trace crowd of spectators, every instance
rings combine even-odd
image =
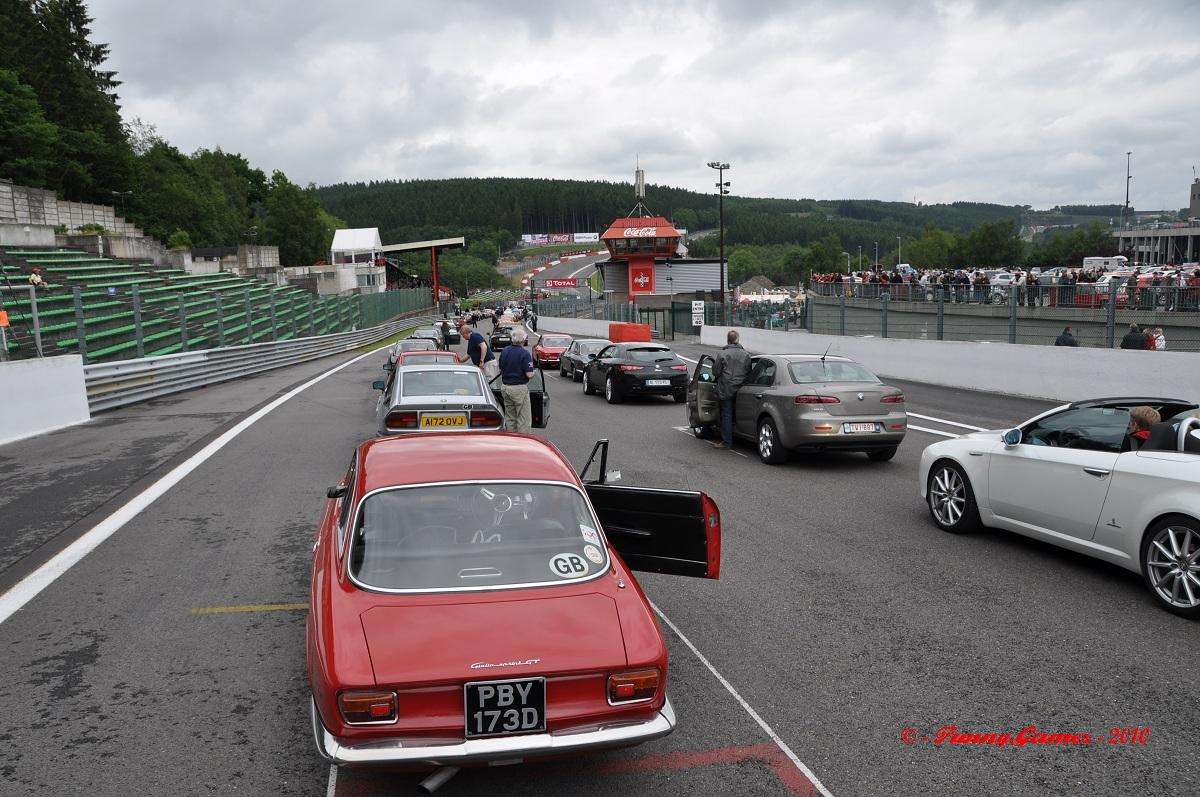
[[[1107,278],[1112,273],[1093,269],[1053,269],[1045,272],[1019,269],[906,269],[878,269],[846,273],[838,272],[813,274],[809,289],[817,294],[865,298],[879,298],[886,293],[893,300],[934,301],[940,298],[955,303],[1006,303],[1010,301],[1011,289],[1016,288],[1017,304],[1028,306],[1091,307],[1107,303]],[[1165,267],[1161,270],[1119,274],[1119,289],[1126,292],[1120,302],[1145,309],[1200,310],[1200,269]]]

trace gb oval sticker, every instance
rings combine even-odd
[[[589,569],[588,562],[580,555],[568,552],[555,554],[549,561],[549,566],[553,573],[560,578],[567,579],[579,578],[586,575]]]

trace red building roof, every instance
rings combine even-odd
[[[648,238],[669,237],[678,238],[682,235],[666,218],[656,217],[633,217],[616,219],[601,236],[602,240],[629,238]]]

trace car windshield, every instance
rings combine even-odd
[[[543,336],[540,341],[542,346],[547,347],[553,347],[564,348],[570,345],[571,339],[565,336]]]
[[[583,341],[579,343],[579,352],[584,355],[597,353],[603,348],[610,344],[606,341]]]
[[[441,396],[451,395],[466,396],[481,396],[482,392],[478,372],[466,370],[408,371],[402,374],[401,396],[408,397]]]
[[[788,366],[794,383],[801,384],[835,382],[861,382],[879,384],[880,380],[866,368],[855,362],[812,360],[814,361],[793,362]]]
[[[635,362],[654,362],[674,360],[674,353],[667,348],[653,347],[626,348],[626,354],[627,358]]]
[[[607,551],[585,499],[577,489],[564,485],[513,482],[439,485],[387,490],[370,495],[361,503],[348,563],[351,575],[365,586],[391,590],[484,589],[569,582],[604,572],[608,565]]]

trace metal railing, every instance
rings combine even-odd
[[[135,403],[356,349],[433,320],[435,316],[425,315],[396,319],[365,329],[319,336],[202,350],[161,356],[86,365],[84,369],[89,409],[95,412]]]
[[[825,334],[921,339],[998,342],[1053,345],[1069,326],[1072,337],[1078,346],[1110,348],[1160,348],[1200,352],[1200,288],[1121,284],[1114,281],[1104,284],[1086,283],[1046,286],[942,286],[858,284],[848,291],[834,284],[819,284],[809,293],[804,327],[810,331]]]

